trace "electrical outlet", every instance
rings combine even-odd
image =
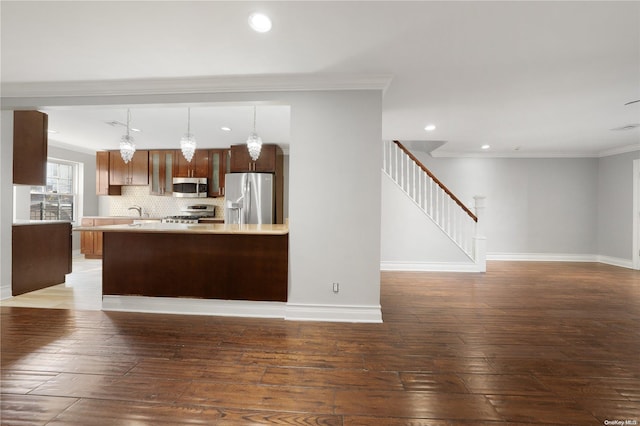
[[[339,293],[340,289],[339,286],[340,286],[338,282],[334,282],[333,285],[333,292],[335,293]]]

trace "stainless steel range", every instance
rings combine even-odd
[[[215,216],[215,206],[211,205],[203,204],[198,205],[194,205],[181,209],[182,215],[168,216],[162,219],[162,223],[178,223],[193,224],[198,223],[200,218],[210,218]]]

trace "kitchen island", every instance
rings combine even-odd
[[[75,228],[76,231],[103,231],[103,305],[116,306],[126,297],[197,299],[272,302],[286,302],[288,290],[288,225],[235,225],[213,224],[139,223],[126,225],[113,225]],[[128,301],[128,306],[141,301]],[[166,306],[169,301],[165,299],[161,302]]]

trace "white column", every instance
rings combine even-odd
[[[3,110],[0,115],[0,120],[2,124],[0,136],[0,210],[0,299],[8,298],[12,296],[12,290],[11,286],[12,276],[12,245],[13,201],[13,110]]]
[[[474,208],[477,221],[475,226],[474,245],[474,259],[479,272],[486,272],[486,242],[484,218],[485,214],[486,200],[486,196],[474,196],[475,203]]]

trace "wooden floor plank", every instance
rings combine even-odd
[[[92,399],[83,399],[60,414],[46,426],[73,426],[90,424],[94,426],[164,425],[171,426],[179,425],[232,426],[269,424],[273,425],[306,426],[317,425],[322,426],[338,426],[342,424],[341,417],[333,415],[313,415],[298,413],[284,413],[264,411],[237,410],[194,405],[170,404]]]
[[[66,397],[41,396],[33,395],[21,395],[2,393],[0,396],[0,418],[3,426],[20,425],[44,425],[78,401],[76,398]]]
[[[384,324],[349,324],[300,322],[266,319],[191,316],[21,307],[0,303],[1,424],[74,425],[90,423],[97,425],[168,424],[238,425],[259,424],[316,425],[452,425],[602,425],[607,420],[640,420],[640,272],[594,263],[490,262],[486,274],[381,272],[381,292]],[[80,280],[74,280],[74,295],[83,290]]]

